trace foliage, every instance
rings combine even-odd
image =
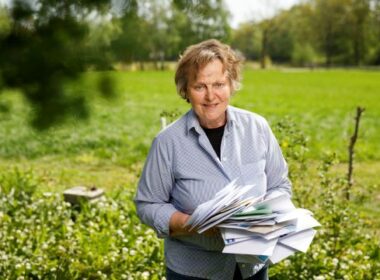
[[[271,268],[271,279],[316,279],[320,280],[349,279],[376,279],[380,272],[380,242],[375,230],[375,225],[366,219],[358,215],[354,201],[346,201],[345,190],[347,183],[346,179],[341,177],[332,170],[339,162],[335,154],[328,153],[324,155],[318,170],[319,182],[312,181],[308,178],[310,163],[307,159],[308,139],[291,118],[287,117],[275,125],[274,130],[290,168],[290,177],[293,184],[293,199],[298,207],[309,209],[313,211],[316,218],[321,224],[321,228],[317,228],[318,233],[307,253],[299,253],[277,264]],[[366,192],[365,196],[369,196],[371,192]],[[363,186],[366,190],[368,186]]]
[[[247,22],[241,24],[238,29],[234,30],[232,34],[231,44],[233,48],[238,50],[243,53],[247,60],[258,60],[260,56],[262,35],[260,29],[252,22]]]
[[[163,279],[164,273],[162,242],[157,239],[153,231],[140,224],[135,212],[132,200],[134,186],[126,185],[114,190],[95,204],[82,201],[80,209],[71,207],[68,203],[64,202],[61,194],[37,191],[37,188],[43,188],[43,180],[32,170],[24,172],[16,169],[2,175],[0,179],[0,224],[2,225],[0,233],[0,274],[7,279]],[[322,225],[318,230],[317,236],[306,254],[300,253],[270,268],[271,279],[375,279],[380,271],[380,245],[374,231],[373,225],[358,215],[353,209],[354,204],[345,200],[342,188],[346,182],[330,170],[337,161],[335,155],[326,155],[319,168],[320,183],[313,182],[304,174],[311,163],[307,160],[307,138],[291,119],[286,118],[275,126],[275,132],[290,165],[295,199],[298,205],[312,210]]]
[[[117,58],[124,62],[139,61],[143,67],[143,61],[152,61],[156,63],[156,69],[165,69],[165,60],[176,60],[179,54],[183,52],[186,47],[206,39],[213,38],[220,39],[225,41],[229,39],[230,28],[227,21],[228,14],[222,0],[206,1],[171,1],[167,0],[158,2],[152,1],[129,1],[129,5],[125,8],[120,16],[113,19],[114,22],[120,26],[123,31],[119,37],[115,39],[112,46]]]
[[[304,44],[302,45],[296,44],[291,55],[291,60],[293,65],[297,66],[308,67],[312,67],[317,64],[317,55],[315,51],[311,46],[310,44]]]
[[[87,97],[81,91],[69,92],[64,89],[64,84],[68,81],[77,79],[79,75],[91,65],[97,67],[107,67],[106,56],[99,54],[97,46],[92,42],[90,46],[87,41],[89,32],[89,25],[87,21],[91,13],[103,13],[107,11],[107,5],[110,5],[109,0],[85,1],[49,1],[45,0],[33,1],[19,0],[14,2],[10,8],[1,8],[1,18],[4,19],[4,12],[8,17],[8,24],[5,29],[1,25],[0,48],[0,91],[4,88],[11,88],[20,89],[26,99],[33,107],[31,114],[31,123],[38,128],[46,128],[55,123],[63,121],[67,115],[74,115],[79,118],[86,118],[88,114],[88,108],[86,102]],[[109,77],[104,76],[105,84]],[[112,87],[103,88],[110,91]],[[111,92],[102,92],[109,95]]]
[[[353,203],[345,200],[344,189],[347,182],[343,179],[331,173],[331,168],[336,162],[336,156],[330,154],[324,158],[319,169],[320,185],[311,189],[307,181],[295,179],[292,183],[301,184],[294,188],[296,193],[303,188],[305,208],[311,209],[322,226],[318,231],[317,236],[306,254],[298,254],[276,265],[271,271],[272,279],[317,279],[321,280],[334,279],[376,279],[380,272],[380,243],[371,223],[357,214]]]
[[[299,66],[306,66],[313,64],[330,66],[335,65],[350,65],[379,64],[379,46],[378,42],[379,28],[379,2],[366,0],[308,0],[296,5],[288,10],[281,11],[271,18],[259,21],[248,21],[240,25],[232,34],[232,44],[249,57],[257,58],[260,53],[262,58],[267,57],[276,62],[292,62]],[[251,48],[246,44],[252,42]],[[258,44],[259,48],[254,48],[253,46]]]
[[[25,173],[16,170],[3,175],[0,179],[0,222],[1,226],[0,237],[0,274],[3,279],[129,279],[162,279],[163,255],[161,248],[161,242],[154,237],[154,232],[141,225],[136,215],[132,201],[132,193],[125,188],[113,192],[113,196],[103,198],[95,203],[82,203],[80,210],[74,209],[68,203],[64,202],[61,194],[57,193],[38,192],[32,193],[27,190],[36,189],[36,179],[32,170]]]

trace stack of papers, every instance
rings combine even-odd
[[[200,233],[201,233],[215,226],[219,227],[225,244],[223,253],[235,254],[238,262],[246,262],[251,263],[264,262],[276,263],[288,257],[298,251],[306,252],[316,233],[313,227],[321,226],[314,218],[312,213],[308,210],[295,207],[291,201],[287,194],[279,194],[267,199],[263,197],[253,197],[243,198],[253,186],[236,186],[236,179],[215,195],[215,198],[198,206],[188,221],[186,225]]]

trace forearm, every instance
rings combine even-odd
[[[153,228],[157,233],[158,237],[163,238],[169,236],[170,232],[169,225],[171,216],[177,211],[172,204],[168,203],[152,203],[137,201],[135,199],[137,213],[142,222]]]
[[[191,227],[187,226],[185,227],[186,222],[187,222],[190,216],[186,214],[179,211],[175,211],[172,215],[169,222],[170,236],[188,235],[193,233],[188,229]]]

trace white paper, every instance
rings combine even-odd
[[[222,253],[235,254],[237,262],[259,263],[258,261],[264,262],[269,259],[270,263],[276,263],[288,257],[297,251],[306,252],[310,245],[316,233],[313,228],[321,225],[315,219],[310,211],[305,209],[296,209],[294,205],[286,193],[274,192],[263,200],[263,196],[243,198],[251,189],[251,185],[240,186],[236,185],[237,180],[234,180],[216,194],[213,199],[202,204],[197,207],[187,223],[192,229],[196,229],[200,233],[210,228],[215,226],[219,227],[225,246]],[[232,217],[234,213],[246,212],[253,209],[259,209],[262,207],[268,208],[270,214],[251,215]]]
[[[278,263],[280,261],[294,254],[295,252],[295,250],[285,246],[279,243],[277,243],[277,244],[272,255],[271,255],[269,259],[272,264]]]
[[[280,238],[279,243],[280,243],[289,247],[305,253],[309,247],[317,231],[313,229],[309,229],[304,231],[296,233],[286,237]]]
[[[236,184],[236,179],[235,179],[215,195],[214,199],[208,201],[198,206],[190,217],[188,221],[185,226],[191,225],[191,230],[199,225],[200,225],[210,217],[214,215],[223,208],[226,204],[229,205],[237,200],[239,195],[248,192],[249,188],[243,188],[238,190]]]
[[[295,232],[296,226],[294,225],[289,225],[282,227],[282,228],[264,235],[261,236],[267,240],[269,240],[281,237],[281,236],[289,234]]]
[[[255,234],[251,232],[239,229],[229,229],[221,228],[220,230],[224,233],[224,237],[227,239],[244,238],[248,238],[254,236]]]
[[[287,194],[279,193],[278,194],[278,195],[265,200],[255,205],[256,208],[262,207],[266,207],[270,208],[274,212],[281,212],[290,211],[296,208]]]
[[[276,222],[279,223],[290,220],[296,219],[300,217],[301,216],[310,215],[308,216],[312,215],[312,212],[308,211],[310,210],[299,208],[298,208],[291,211],[284,213],[279,214],[275,219]]]
[[[303,230],[310,229],[316,227],[321,226],[319,222],[313,217],[309,215],[303,215],[305,216],[301,216],[297,219],[296,232],[305,231]]]
[[[262,238],[258,237],[256,238],[252,238],[245,241],[240,242],[229,245],[226,245],[223,250],[223,253],[241,254],[252,255],[260,255],[271,256],[276,245],[277,241],[277,239],[270,240],[266,240]]]

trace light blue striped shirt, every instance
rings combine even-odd
[[[228,105],[227,112],[227,121],[221,145],[221,155],[219,159],[199,123],[193,110],[188,112],[178,120],[159,133],[153,142],[140,179],[135,200],[138,215],[142,221],[153,228],[157,233],[159,237],[165,238],[165,251],[166,265],[172,270],[178,273],[195,277],[211,279],[232,279],[236,263],[234,255],[221,254],[224,245],[220,236],[211,237],[200,234],[176,237],[169,236],[169,221],[172,214],[177,210],[190,215],[198,205],[213,198],[215,194],[232,180],[238,177],[238,183],[255,185],[247,196],[264,194],[269,195],[274,192],[284,192],[291,195],[291,184],[288,178],[287,166],[277,141],[265,119],[257,114],[233,107]],[[251,276],[258,270],[258,266],[251,264],[239,264],[242,274],[244,278]]]

